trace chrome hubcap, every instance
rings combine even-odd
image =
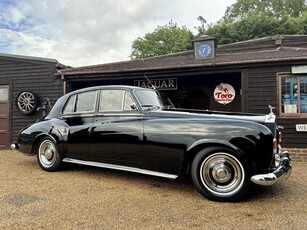
[[[213,165],[212,174],[213,177],[217,182],[222,183],[227,182],[230,178],[231,177],[231,173],[230,169],[226,164],[225,166],[224,162],[221,162],[214,166]]]
[[[44,167],[48,167],[52,166],[56,159],[56,149],[52,141],[48,140],[44,140],[40,145],[38,155],[39,153],[39,158],[41,163]]]
[[[48,147],[48,148],[45,153],[44,156],[45,156],[47,160],[51,160],[53,156],[54,152],[52,148]]]
[[[222,197],[225,196],[229,196],[236,193],[242,186],[244,182],[245,176],[244,169],[242,165],[238,159],[231,155],[227,153],[215,153],[206,158],[202,164],[200,168],[200,174],[203,185],[211,192],[218,196]]]

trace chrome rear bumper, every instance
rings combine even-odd
[[[13,143],[12,145],[11,143],[11,147],[10,145],[11,149],[16,150],[20,148],[18,147],[20,147],[18,143]]]
[[[288,152],[284,152],[281,154],[281,158],[280,163],[278,166],[272,173],[262,174],[255,175],[251,177],[251,181],[256,184],[260,185],[264,185],[264,186],[268,185],[272,185],[274,184],[282,178],[286,178],[287,179],[291,174],[292,168],[290,162],[291,164],[291,159]]]

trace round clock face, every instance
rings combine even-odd
[[[207,44],[203,44],[199,46],[197,52],[198,50],[198,54],[201,56],[205,57],[209,56],[212,50],[211,46]]]

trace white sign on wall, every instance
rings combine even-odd
[[[214,91],[214,97],[215,101],[221,104],[225,104],[224,105],[231,103],[234,99],[235,97],[235,90],[231,85],[223,83],[222,83],[217,86],[216,87]]]
[[[307,124],[296,124],[296,131],[299,132],[307,132]]]
[[[307,73],[307,65],[303,65],[305,66],[292,66],[291,69],[292,74],[298,74]]]

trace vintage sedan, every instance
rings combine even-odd
[[[269,115],[264,115],[195,110],[175,109],[168,98],[156,90],[129,86],[100,86],[78,90],[67,94],[58,99],[48,115],[44,119],[21,130],[17,141],[11,147],[29,155],[37,155],[38,163],[42,169],[50,172],[58,170],[65,163],[73,163],[127,171],[174,179],[180,176],[190,175],[196,188],[201,194],[209,199],[217,201],[236,201],[242,199],[248,192],[252,183],[260,185],[272,185],[283,177],[288,177],[291,171],[290,158],[288,152],[280,152],[281,132],[275,121],[276,117],[272,111]]]

